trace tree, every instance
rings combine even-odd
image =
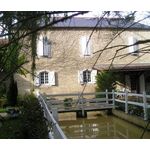
[[[47,29],[52,26],[59,22],[64,21],[68,19],[71,19],[72,17],[87,13],[87,11],[75,11],[45,11],[25,12],[17,12],[13,11],[15,12],[0,12],[0,16],[1,30],[0,37],[8,40],[7,41],[6,43],[0,46],[0,57],[1,55],[0,64],[0,70],[3,71],[8,69],[5,69],[5,65],[11,60],[13,67],[9,67],[12,69],[0,80],[0,84],[14,73],[21,69],[25,70],[22,66],[28,61],[25,61],[20,64],[16,64],[16,62],[15,61],[11,59],[14,52],[15,56],[15,60],[19,58],[21,54],[27,54],[21,49],[26,48],[30,48],[31,50],[32,66],[32,70],[31,74],[34,76],[35,65],[36,49],[36,39],[39,31],[44,30],[42,29]],[[25,42],[26,38],[27,39],[32,42]],[[14,47],[17,46],[17,49]]]
[[[97,85],[96,89],[97,93],[99,91],[105,91],[107,88],[108,91],[112,91],[113,88],[114,90],[114,86],[113,85],[115,84],[117,77],[113,72],[104,71],[104,72],[97,73],[99,74],[96,76],[96,85]]]
[[[1,30],[0,37],[5,39],[7,41],[1,45],[0,46],[0,67],[1,73],[5,73],[4,77],[0,80],[1,85],[4,80],[8,79],[9,83],[7,91],[7,98],[9,102],[12,96],[16,97],[16,93],[14,96],[11,90],[12,88],[17,89],[16,86],[16,82],[14,79],[14,74],[18,72],[19,73],[25,74],[26,70],[32,74],[34,80],[34,72],[36,65],[35,66],[36,50],[36,44],[38,32],[41,30],[46,29],[59,22],[64,21],[80,14],[88,13],[86,12],[75,12],[55,11],[51,12],[47,11],[39,12],[41,11],[36,11],[34,12],[0,12],[0,20]],[[24,49],[28,49],[26,48],[31,49],[31,54],[32,66],[31,68],[32,72],[28,71],[27,69],[23,68],[23,65],[28,62],[26,58],[26,52],[22,50]],[[24,42],[28,40],[27,39],[32,42]],[[63,17],[58,17],[60,15]]]

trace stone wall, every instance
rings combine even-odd
[[[79,28],[60,29],[56,29],[58,28],[47,31],[41,33],[46,34],[51,42],[52,54],[52,58],[37,57],[36,62],[36,70],[48,70],[56,72],[56,86],[46,86],[34,87],[31,76],[30,74],[27,74],[27,77],[20,76],[20,75],[16,77],[18,81],[19,91],[20,93],[24,93],[27,91],[34,89],[38,89],[46,93],[63,93],[82,92],[83,86],[78,81],[78,71],[85,69],[91,69],[96,60],[99,56],[99,53],[93,54],[90,56],[81,56],[81,51],[80,40],[81,36],[90,35],[93,29],[88,28],[88,29],[83,28]],[[132,30],[124,32],[112,41],[116,34],[122,30],[118,30],[104,29],[97,29],[93,34],[91,38],[91,45],[92,53],[96,52],[103,49],[110,42],[109,46],[124,45],[128,44],[128,36],[136,36],[139,40],[149,38],[150,36],[149,31],[139,30]],[[132,61],[135,63],[149,63],[150,56],[147,54],[144,55],[140,53],[138,56],[134,56],[130,55],[126,57],[117,57],[114,61],[114,63],[122,64],[126,64]],[[100,56],[96,64],[106,64],[111,62],[111,58],[115,55],[117,48],[113,48],[104,51]],[[94,92],[96,84],[87,84],[86,89],[85,87],[85,92]],[[118,52],[117,56],[121,55],[123,56],[128,53],[128,48]],[[24,66],[30,70],[31,66],[31,62]],[[139,47],[143,47],[143,45]]]

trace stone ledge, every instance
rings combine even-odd
[[[118,117],[131,123],[139,127],[145,128],[148,122],[149,121],[144,121],[143,119],[136,116],[131,115],[127,114],[124,113],[124,112],[113,109],[112,111],[113,115],[117,116]],[[150,130],[150,126],[148,126],[148,130]]]

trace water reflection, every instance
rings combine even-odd
[[[59,115],[59,123],[64,132],[68,138],[79,139],[139,139],[143,131],[144,130],[140,128],[121,119],[117,118],[113,116],[108,116],[103,114],[99,112],[89,112],[88,114],[88,118],[76,118],[75,114],[74,113],[62,114]],[[150,138],[150,132],[147,131],[144,135],[143,139],[144,138]],[[66,116],[67,114],[67,118]]]

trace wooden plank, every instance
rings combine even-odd
[[[128,96],[132,96],[139,97],[143,97],[143,94],[130,93],[128,93]]]
[[[103,95],[107,93],[105,92],[96,92],[94,93],[67,93],[53,94],[49,94],[45,95],[48,97],[52,97],[57,96],[55,97],[59,96],[57,97],[62,96],[74,96],[87,95]],[[108,94],[111,94],[113,92],[108,92]]]

